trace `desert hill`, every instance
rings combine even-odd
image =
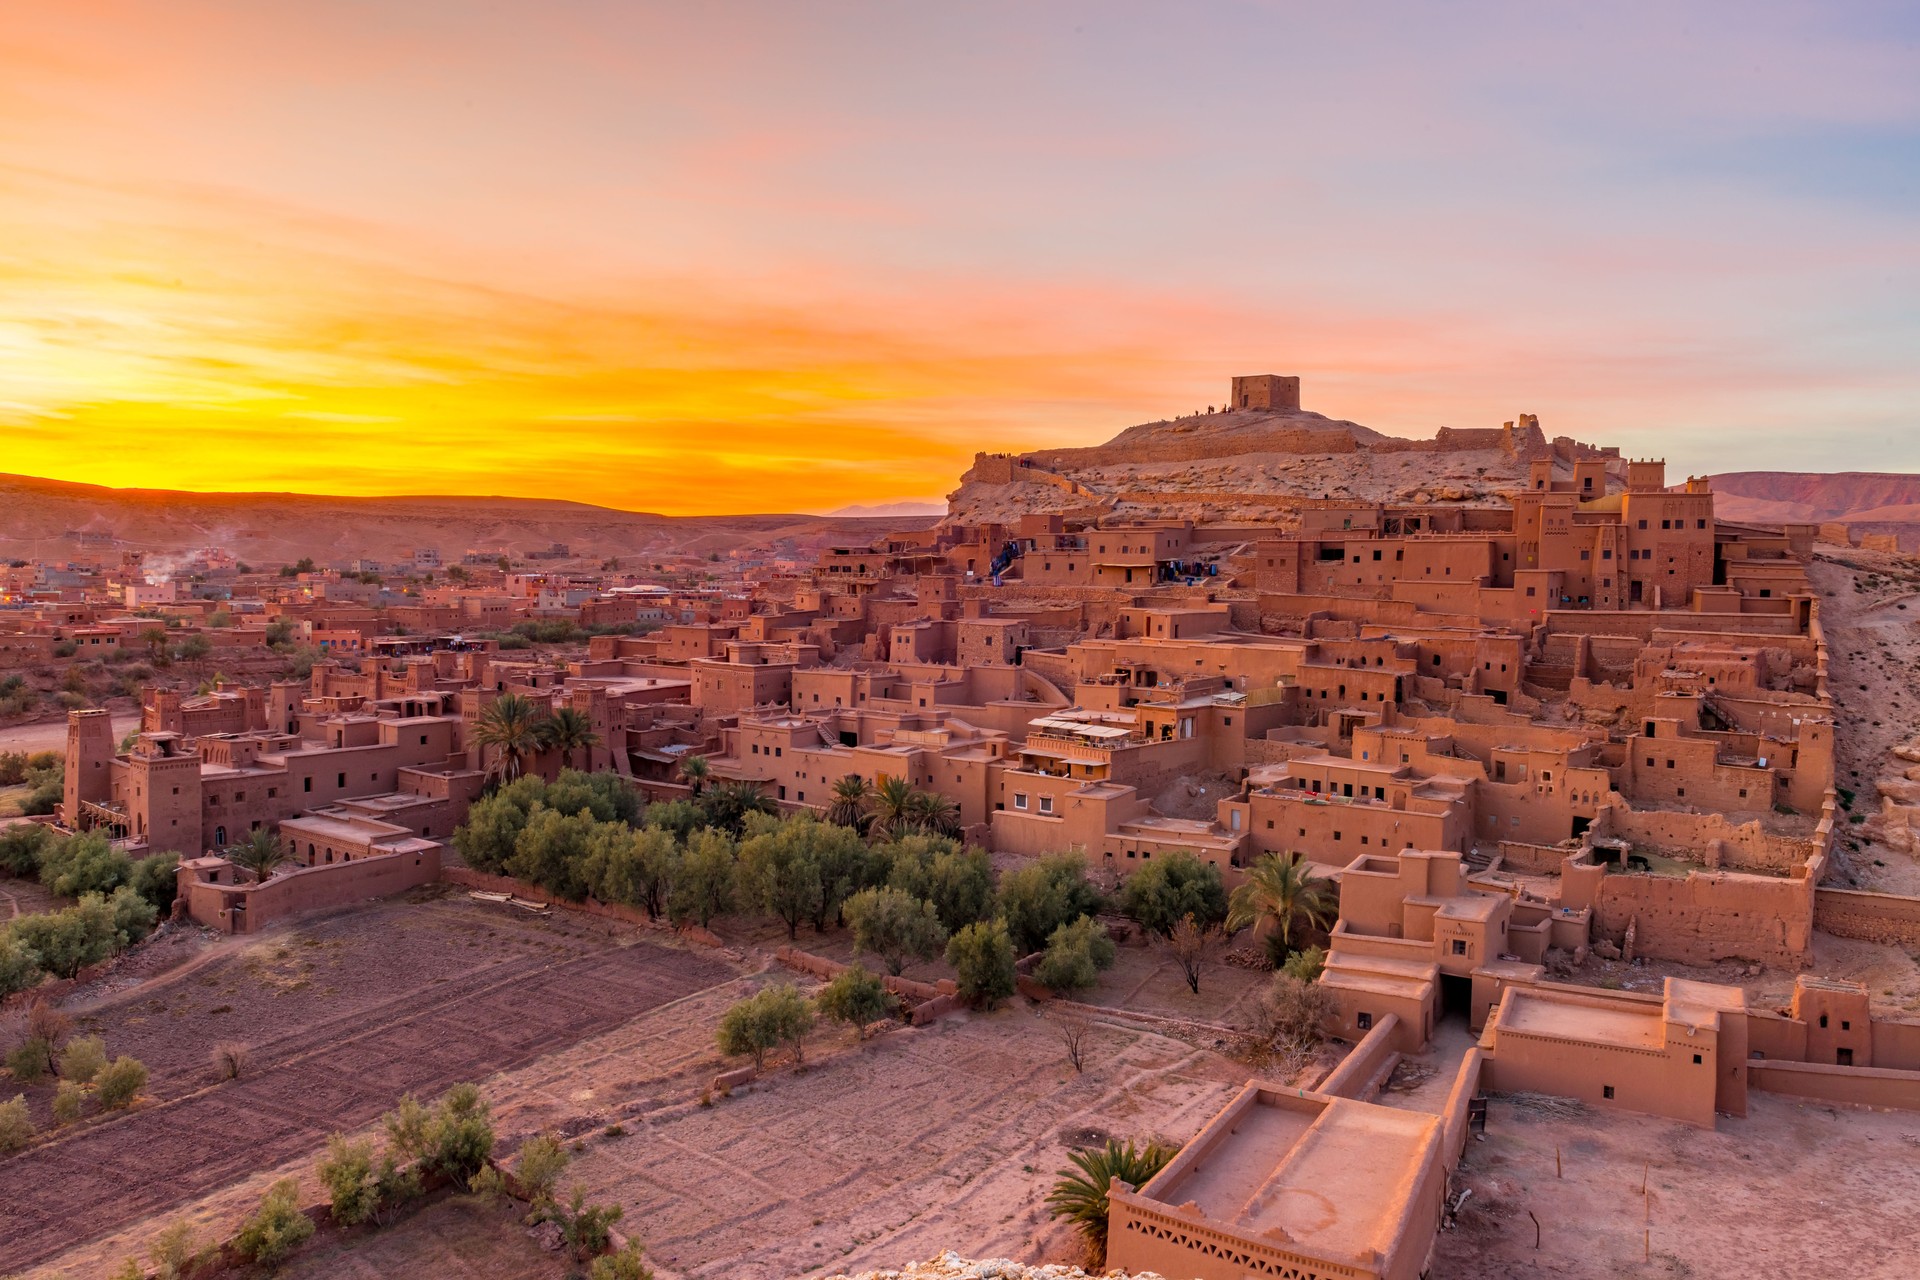
[[[472,549],[522,555],[564,542],[576,556],[647,558],[741,552],[809,558],[826,543],[869,539],[887,530],[931,523],[930,517],[837,518],[792,514],[680,517],[625,511],[562,500],[434,495],[364,498],[288,493],[220,493],[114,488],[0,474],[0,556],[58,559],[119,549],[169,556],[217,546],[245,561],[274,566],[309,556],[326,565],[364,558],[387,561],[410,557],[415,548],[435,548],[449,561]]]
[[[1502,493],[1523,487],[1531,459],[1552,456],[1570,477],[1572,459],[1606,453],[1564,437],[1549,441],[1530,415],[1496,429],[1440,429],[1431,440],[1390,436],[1353,422],[1304,411],[1236,410],[1130,426],[1102,445],[1010,455],[979,455],[948,502],[950,520],[1006,520],[1032,511],[1206,520],[1289,520],[1289,509],[1300,499],[1418,502],[1492,502]]]
[[[1739,472],[1711,476],[1711,482],[1718,496],[1717,509],[1724,518],[1743,521],[1869,524],[1920,524],[1920,475],[1867,472],[1814,473],[1780,472]]]

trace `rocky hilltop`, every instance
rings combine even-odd
[[[1776,472],[1738,472],[1711,476],[1719,512],[1728,519],[1758,522],[1839,523],[1868,526],[1920,526],[1920,475],[1866,472],[1816,473]]]
[[[1137,518],[1287,521],[1290,500],[1323,499],[1394,502],[1493,502],[1503,493],[1523,487],[1531,460],[1550,457],[1568,467],[1577,458],[1618,455],[1565,437],[1549,440],[1531,415],[1493,429],[1442,429],[1430,440],[1389,436],[1356,423],[1306,411],[1231,410],[1129,427],[1103,445],[1011,455],[979,455],[949,500],[949,520],[1006,520],[1030,513],[1115,514]]]

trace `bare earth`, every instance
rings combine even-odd
[[[1716,1277],[1847,1276],[1870,1280],[1906,1280],[1920,1271],[1912,1225],[1920,1211],[1920,1116],[1826,1107],[1755,1092],[1746,1119],[1721,1118],[1713,1131],[1649,1117],[1575,1109],[1563,1103],[1534,1106],[1495,1096],[1485,1142],[1470,1141],[1453,1189],[1472,1188],[1457,1229],[1440,1234],[1434,1280],[1496,1280],[1503,1277]],[[1538,1251],[1530,1211],[1541,1223]],[[1564,1177],[1554,1173],[1558,1148]]]

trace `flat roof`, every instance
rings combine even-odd
[[[1665,1045],[1664,1015],[1659,1007],[1595,1002],[1560,997],[1541,992],[1511,988],[1499,1015],[1499,1027],[1504,1030],[1603,1045],[1656,1049]]]

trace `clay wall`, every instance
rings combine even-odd
[[[1804,967],[1811,963],[1812,895],[1807,880],[1751,876],[1719,872],[1691,872],[1684,878],[1643,874],[1607,874],[1601,881],[1594,905],[1595,934],[1619,941],[1630,924],[1636,927],[1635,953],[1700,965],[1733,958],[1788,967]]]
[[[1837,1104],[1920,1111],[1920,1071],[1908,1071],[1767,1060],[1748,1061],[1747,1071],[1750,1088]]]
[[[1909,949],[1920,949],[1920,898],[1842,889],[1820,888],[1815,893],[1815,923],[1822,930],[1835,936],[1898,946]]]

